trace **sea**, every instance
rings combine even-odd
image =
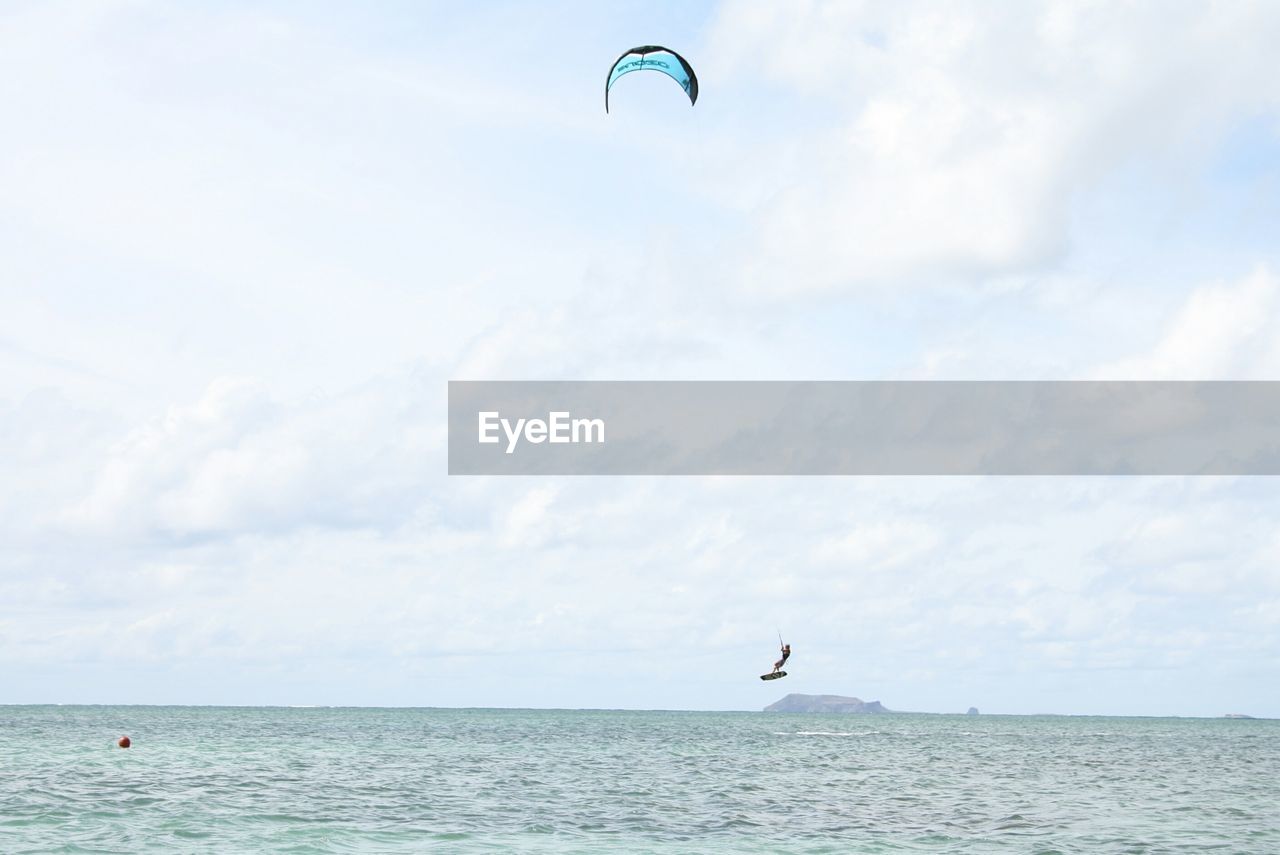
[[[795,853],[1280,853],[1280,720],[957,715],[437,709],[76,706],[0,706],[0,853],[270,852]],[[122,733],[133,740],[127,751],[115,746]]]

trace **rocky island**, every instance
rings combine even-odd
[[[893,711],[886,708],[878,701],[865,702],[857,698],[834,695],[809,695],[792,693],[763,709],[767,712],[845,713],[888,713]]]

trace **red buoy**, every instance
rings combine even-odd
[[[124,735],[119,738],[117,743],[118,747],[123,748],[129,748],[131,745],[131,739],[126,735]]]

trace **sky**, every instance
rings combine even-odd
[[[1280,716],[1280,483],[1270,478],[494,478],[446,476],[447,380],[1280,379],[1280,5],[1262,2],[795,3],[294,3],[14,2],[0,11],[0,703],[143,703],[759,709],[787,692],[849,694],[896,709],[936,712]],[[693,63],[702,88],[696,107],[662,74],[629,74],[602,105],[608,64],[632,44],[668,44]],[[763,683],[781,630],[795,650],[785,683]]]

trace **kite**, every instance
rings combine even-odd
[[[649,45],[635,47],[622,54],[610,68],[606,84],[605,99],[606,113],[609,109],[609,91],[616,81],[624,75],[635,71],[650,70],[661,72],[675,80],[684,90],[690,99],[691,105],[695,104],[698,96],[698,81],[690,64],[676,52],[661,46]]]

